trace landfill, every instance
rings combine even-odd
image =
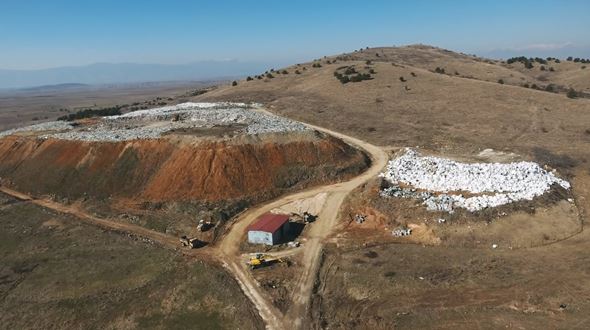
[[[380,191],[381,196],[386,197],[412,198],[422,200],[428,210],[452,213],[458,207],[473,212],[488,208],[507,204],[522,200],[530,200],[545,193],[550,190],[552,185],[556,184],[566,189],[570,188],[569,182],[559,178],[552,172],[548,172],[533,162],[491,163],[463,163],[444,158],[422,155],[417,151],[407,147],[403,154],[389,162],[385,171],[379,175],[391,184]],[[464,193],[470,195],[465,198]],[[406,184],[409,188],[401,186]]]
[[[0,137],[24,131],[48,131],[39,137],[44,138],[52,138],[68,140],[116,142],[139,139],[155,139],[172,130],[192,128],[208,128],[216,126],[224,126],[235,125],[244,126],[238,130],[248,135],[309,130],[304,124],[292,120],[255,111],[256,104],[252,105],[241,103],[220,102],[216,103],[198,103],[188,102],[172,106],[136,111],[117,116],[103,117],[95,124],[77,127],[66,122],[56,121],[12,130],[0,133]]]

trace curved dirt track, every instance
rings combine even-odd
[[[308,124],[309,127],[334,136],[365,151],[371,157],[371,167],[360,175],[348,181],[319,187],[288,195],[244,212],[234,222],[228,233],[218,245],[219,251],[228,263],[227,268],[231,270],[247,295],[252,300],[269,329],[302,328],[306,319],[314,281],[319,268],[321,253],[325,240],[331,232],[337,221],[340,208],[346,196],[357,187],[376,177],[386,164],[389,156],[380,148],[358,139],[320,127]],[[285,315],[278,311],[261,290],[257,283],[245,266],[240,264],[239,246],[248,226],[263,214],[275,208],[294,201],[315,196],[320,193],[328,193],[327,200],[318,216],[319,220],[312,225],[307,242],[303,247],[303,269],[297,279],[291,307]],[[269,113],[268,111],[259,108],[258,111]]]

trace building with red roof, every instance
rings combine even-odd
[[[283,238],[287,235],[289,228],[289,215],[267,213],[263,215],[256,221],[248,227],[248,242],[254,244],[274,245],[280,243]]]

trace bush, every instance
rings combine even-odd
[[[532,63],[533,62],[528,61],[524,63],[525,68],[530,69],[532,69],[534,67]]]
[[[572,88],[570,88],[567,93],[566,96],[569,98],[573,99],[578,97],[578,93]]]
[[[540,69],[541,71],[545,71],[547,69],[542,65],[541,64]]]
[[[372,61],[371,60],[367,60],[365,63],[367,64],[365,65],[371,65],[372,63]]]
[[[232,84],[232,86],[237,86],[238,85],[237,81],[233,81]]]
[[[116,106],[107,108],[95,109],[97,110],[90,109],[86,109],[78,111],[78,112],[57,118],[57,120],[64,121],[71,121],[79,119],[95,117],[109,116],[120,115],[122,114],[120,110],[123,106],[118,105]]]
[[[554,72],[555,71],[553,67],[550,67],[549,70],[550,72]]]
[[[314,63],[313,62],[312,67],[317,68],[319,68],[323,66],[319,63]]]
[[[248,76],[246,80],[248,81],[252,81],[254,79],[252,77]]]
[[[344,74],[347,75],[349,75],[357,73],[355,69],[353,68],[355,67],[349,67],[345,70]]]
[[[585,66],[581,66],[581,69],[585,69],[587,67]]]
[[[266,75],[266,79],[267,78],[271,79],[275,77],[270,73],[267,73]]]
[[[399,79],[401,82],[406,82],[407,80],[402,76],[400,76]]]
[[[555,86],[553,84],[549,84],[545,87],[545,91],[550,92],[555,92]]]
[[[573,59],[572,55],[571,57],[570,55],[569,58],[568,56],[566,60],[568,61],[572,61]]]
[[[372,79],[370,75],[371,74],[363,74],[359,73],[359,74],[352,76],[350,79],[351,82],[360,82],[364,80],[370,80]]]
[[[258,75],[256,78],[260,80],[264,78],[263,77],[262,75]]]
[[[522,87],[527,88],[529,88],[530,87],[528,83],[526,83],[522,85]]]
[[[412,75],[410,76],[416,77],[417,75],[413,72],[409,73]]]
[[[288,74],[288,71],[286,70],[282,70],[282,72],[280,73],[284,74]]]
[[[437,73],[441,74],[445,74],[445,72],[444,68],[436,67],[436,69],[434,71]]]
[[[369,73],[371,74],[375,74],[376,73],[375,70],[371,68],[370,70],[369,68]]]
[[[504,84],[504,83],[503,79],[499,79],[498,82],[500,84]]]
[[[576,58],[572,61],[575,63],[579,63],[580,62],[580,58]]]
[[[561,61],[559,59],[555,59],[555,63],[560,63]]]
[[[298,70],[294,70],[296,71],[293,73],[297,74],[301,74],[302,73]]]
[[[532,84],[531,87],[533,89],[534,89],[538,90],[539,88],[536,84]]]

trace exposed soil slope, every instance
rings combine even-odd
[[[367,159],[362,153],[337,139],[322,135],[312,136],[302,136],[298,141],[280,142],[266,140],[256,143],[237,144],[218,141],[184,143],[167,139],[151,140],[142,140],[114,143],[86,142],[11,136],[0,140],[0,177],[18,190],[38,194],[48,194],[75,199],[86,197],[103,199],[111,197],[119,197],[150,201],[218,201],[232,199],[244,199],[252,201],[270,197],[292,187],[330,181],[359,171],[367,165]]]

